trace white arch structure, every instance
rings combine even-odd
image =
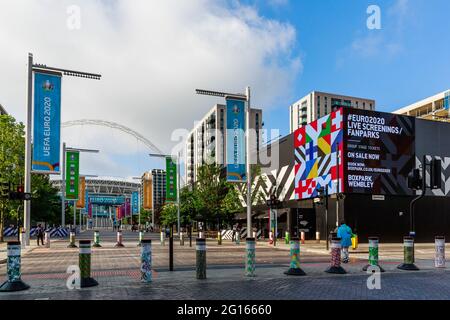
[[[123,125],[113,122],[102,120],[83,119],[81,120],[77,120],[65,122],[61,125],[63,128],[68,127],[87,125],[96,126],[101,126],[116,129],[133,136],[143,143],[154,152],[156,152],[162,155],[164,154],[158,147],[149,140],[139,133]]]

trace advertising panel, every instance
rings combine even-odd
[[[33,136],[32,167],[32,171],[42,172],[50,174],[59,174],[60,170],[60,137],[61,115],[61,74],[34,73],[34,113]]]
[[[226,142],[226,157],[227,179],[228,182],[246,182],[246,158],[245,154],[246,150],[245,137],[245,109],[246,101],[237,99],[228,98],[226,101],[226,115],[227,119]]]
[[[345,109],[345,154],[344,158],[345,164],[345,193],[358,193],[388,195],[411,195],[412,191],[407,186],[407,176],[413,169],[415,165],[415,118],[406,116],[388,113],[368,111],[356,109]]]

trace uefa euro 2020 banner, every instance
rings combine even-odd
[[[133,215],[135,215],[139,213],[139,193],[136,191],[132,193],[132,201],[131,205],[132,207],[132,211]]]
[[[245,101],[243,100],[229,98],[226,100],[227,110],[226,156],[227,178],[227,182],[246,182],[246,170],[245,153],[246,149],[245,142]]]
[[[61,75],[42,73],[35,73],[34,90],[34,119],[33,142],[33,149],[32,170],[49,174],[58,174],[60,170],[60,125],[61,121],[60,117],[61,101]]]

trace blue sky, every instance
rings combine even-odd
[[[302,0],[243,1],[242,2],[257,7],[262,16],[286,22],[294,26],[296,30],[296,44],[293,54],[302,57],[303,70],[298,74],[291,90],[291,94],[274,105],[272,110],[264,114],[266,126],[280,128],[283,135],[288,133],[289,125],[288,105],[313,90],[338,93],[375,99],[379,111],[391,111],[450,88],[450,17],[450,0],[414,0],[404,1],[324,0],[318,1]],[[381,10],[381,30],[369,30],[366,25],[366,21],[369,16],[366,12],[367,7],[372,4],[378,5]]]

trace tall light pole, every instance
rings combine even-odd
[[[246,87],[246,94],[236,94],[220,92],[198,89],[196,89],[196,93],[202,95],[221,97],[227,98],[228,97],[234,97],[240,99],[244,99],[247,101],[246,114],[246,169],[247,182],[246,180],[247,188],[247,238],[252,237],[252,219],[251,214],[252,210],[251,193],[252,188],[251,175],[251,167],[250,130],[250,123],[251,103],[250,105],[251,92],[250,87]]]
[[[24,193],[31,193],[31,173],[32,165],[31,144],[32,132],[31,134],[33,110],[32,108],[33,84],[33,71],[54,71],[63,73],[64,75],[91,79],[100,80],[101,76],[102,75],[90,73],[71,70],[51,67],[41,64],[33,64],[33,54],[28,52],[28,75],[27,98],[27,111],[25,143],[25,163],[24,186]],[[24,201],[24,216],[25,238],[25,245],[29,247],[30,241],[30,221],[31,203],[28,201]]]

